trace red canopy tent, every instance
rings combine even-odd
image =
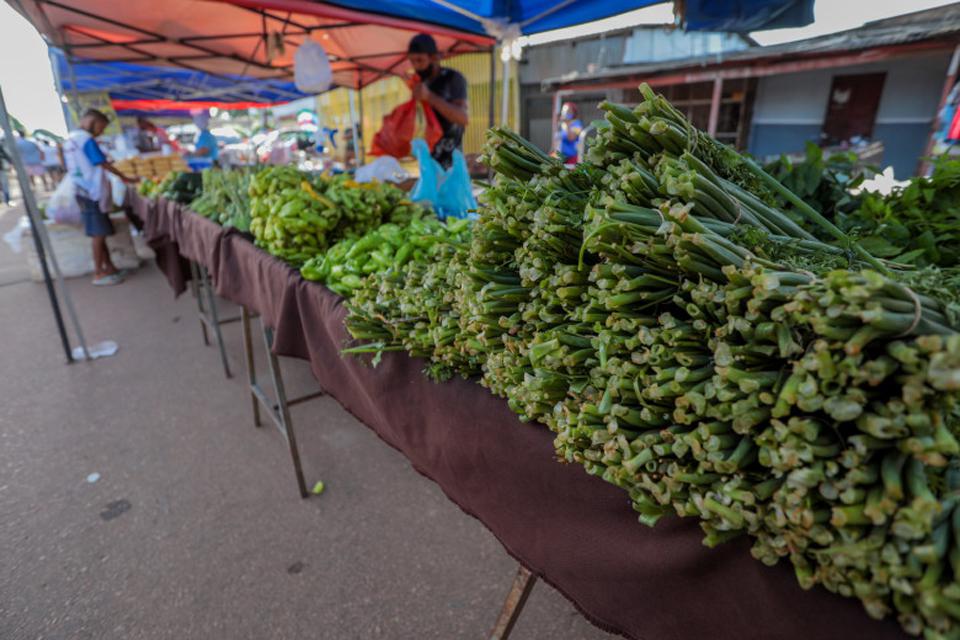
[[[52,43],[72,57],[92,60],[171,66],[218,75],[282,80],[292,78],[293,53],[304,40],[311,37],[324,47],[331,59],[335,84],[358,89],[404,69],[407,44],[413,35],[423,32],[433,34],[442,53],[451,54],[493,50],[494,38],[421,21],[398,18],[302,0],[232,0],[228,2],[204,0],[165,0],[161,2],[97,0],[13,0],[12,4]]]

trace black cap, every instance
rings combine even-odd
[[[408,53],[414,54],[412,53],[434,54],[438,53],[438,47],[433,37],[425,33],[421,33],[413,37],[410,41],[408,47]]]
[[[88,108],[83,112],[82,118],[91,117],[95,118],[100,119],[104,122],[109,123],[110,119],[108,115],[97,109],[93,108]]]

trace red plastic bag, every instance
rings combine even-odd
[[[397,158],[405,157],[411,155],[411,141],[416,138],[423,138],[431,150],[443,135],[439,120],[431,107],[425,103],[412,100],[400,105],[383,118],[381,129],[375,134],[370,153],[376,156],[388,155]]]

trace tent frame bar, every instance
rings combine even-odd
[[[68,290],[45,225],[41,220],[39,210],[31,184],[20,154],[16,144],[10,119],[3,94],[0,88],[0,124],[9,142],[9,150],[16,172],[32,233],[33,239],[44,278],[45,286],[50,300],[67,364],[75,362],[59,304],[58,296],[49,272],[52,265],[56,281],[78,340],[82,355],[87,360],[91,360],[87,345],[78,317]]]

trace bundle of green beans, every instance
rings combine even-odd
[[[943,273],[903,273],[870,255],[800,202],[794,208],[834,241],[819,241],[775,205],[795,198],[748,159],[693,128],[667,101],[643,87],[644,102],[634,109],[604,103],[606,122],[581,167],[566,170],[510,133],[494,129],[488,137],[487,160],[498,174],[486,193],[471,244],[454,251],[440,278],[428,280],[425,266],[381,279],[355,321],[355,336],[434,358],[444,348],[447,369],[476,374],[524,420],[544,422],[554,433],[557,456],[625,489],[640,521],[651,526],[667,514],[699,518],[710,547],[743,534],[753,538],[752,554],[767,564],[788,557],[805,589],[817,584],[862,601],[871,616],[897,615],[905,630],[933,639],[960,637],[960,356],[956,280]],[[460,286],[438,309],[459,323],[447,331],[425,331],[423,306],[409,292],[436,291],[438,282]]]
[[[450,234],[443,239],[435,241],[424,251],[423,256],[387,270],[370,274],[354,292],[347,306],[346,329],[359,344],[342,351],[348,354],[374,354],[373,365],[377,364],[385,351],[404,351],[429,361],[426,371],[435,380],[444,380],[456,373],[476,373],[479,369],[475,359],[460,348],[460,318],[455,305],[455,292],[466,255],[466,245],[461,234]]]

